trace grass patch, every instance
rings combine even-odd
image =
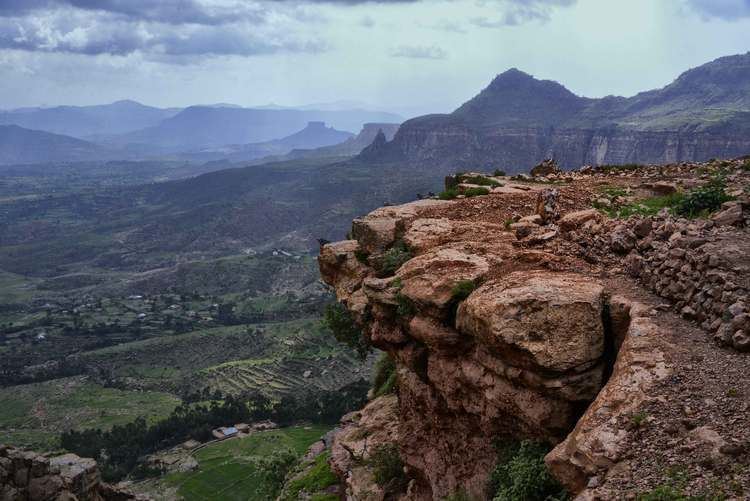
[[[338,479],[333,472],[328,462],[330,455],[330,451],[326,451],[315,458],[313,466],[306,472],[304,476],[294,479],[289,483],[282,501],[295,501],[302,498],[301,495],[304,492],[311,496],[315,499],[314,493],[318,492],[338,483]],[[330,494],[319,494],[324,498]]]
[[[489,178],[482,176],[470,176],[466,177],[462,177],[461,180],[462,183],[472,184],[482,186],[486,186],[497,187],[501,186],[501,183]]]
[[[395,392],[397,385],[397,376],[395,363],[388,353],[382,353],[380,357],[376,362],[374,367],[372,385],[373,392],[375,397],[381,396]]]
[[[371,348],[360,328],[357,326],[348,310],[341,303],[332,303],[327,306],[324,312],[323,325],[329,329],[333,333],[336,340],[356,350],[359,356],[363,359],[369,354]]]
[[[257,433],[243,439],[233,439],[213,444],[197,452],[195,457],[199,464],[199,468],[193,472],[168,474],[163,482],[177,488],[178,494],[188,501],[201,501],[207,499],[219,501],[257,501],[273,499],[277,496],[284,476],[267,471],[284,465],[275,463],[287,461],[283,456],[288,450],[297,457],[301,456],[311,444],[320,438],[329,428],[320,426],[309,426],[305,427],[294,427]]]
[[[670,209],[676,206],[682,201],[684,194],[678,192],[670,194],[646,199],[616,208],[608,209],[603,210],[611,217],[625,219],[632,216],[651,216],[655,215],[662,209],[666,208]]]
[[[451,292],[452,300],[456,302],[459,302],[464,300],[477,288],[477,284],[472,280],[461,280],[454,285]]]
[[[463,194],[465,197],[470,198],[472,197],[486,195],[490,193],[490,191],[486,188],[478,187],[476,188],[470,188],[465,190]]]
[[[459,194],[458,190],[455,188],[449,188],[439,193],[438,198],[442,200],[451,200],[456,198]]]

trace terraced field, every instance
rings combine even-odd
[[[179,399],[166,393],[146,391],[133,391],[105,388],[86,377],[77,376],[49,381],[0,389],[0,435],[2,442],[41,450],[56,450],[59,446],[59,432],[70,429],[81,430],[91,428],[107,429],[115,425],[128,423],[141,415],[151,422],[167,416],[180,403]]]
[[[195,457],[199,464],[198,470],[186,473],[172,473],[160,479],[146,482],[135,487],[140,491],[146,492],[158,499],[165,499],[175,495],[182,497],[186,501],[266,501],[277,496],[277,487],[264,478],[257,469],[256,462],[284,450],[290,450],[297,456],[301,456],[309,446],[329,430],[325,426],[312,425],[292,427],[256,433],[248,437],[228,440],[211,445],[195,453]]]

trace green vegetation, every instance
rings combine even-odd
[[[497,187],[502,185],[495,180],[488,178],[484,176],[461,176],[461,182],[463,183],[472,184],[482,186],[486,186]]]
[[[316,457],[312,466],[303,476],[295,478],[291,481],[285,489],[285,494],[280,501],[295,501],[302,499],[301,494],[304,493],[311,496],[318,492],[338,483],[338,479],[333,472],[328,462],[330,455],[330,451],[326,451]],[[326,494],[319,494],[318,499]]]
[[[544,457],[549,449],[541,444],[529,441],[501,443],[498,447],[498,462],[490,477],[488,489],[494,501],[547,501],[567,499],[567,494],[549,473],[544,463]]]
[[[336,340],[354,349],[363,360],[371,352],[371,347],[367,341],[360,328],[357,326],[346,307],[340,303],[332,303],[327,306],[324,312],[323,324],[333,333]]]
[[[503,177],[507,175],[505,171],[498,169],[496,169],[493,173],[494,176],[499,177]]]
[[[641,428],[646,422],[648,418],[648,414],[642,411],[632,415],[630,418],[631,425],[635,428]]]
[[[472,197],[486,195],[490,193],[490,191],[486,188],[479,187],[477,188],[470,188],[465,190],[463,194],[465,197],[470,198]]]
[[[679,466],[674,466],[667,469],[665,481],[649,491],[638,494],[637,501],[723,501],[729,498],[733,499],[742,498],[743,488],[734,480],[733,476],[727,475],[719,482],[713,482],[709,490],[693,494],[687,494],[686,490],[690,477],[686,468]]]
[[[72,377],[49,381],[0,389],[0,433],[5,443],[41,450],[56,450],[60,448],[59,433],[67,429],[81,430],[92,428],[109,429],[113,426],[126,424],[143,415],[150,423],[167,416],[181,403],[178,398],[162,392],[121,390],[114,388],[106,388],[80,377]]]
[[[473,497],[468,494],[465,489],[461,488],[459,489],[443,499],[443,501],[475,501]]]
[[[715,176],[707,185],[688,191],[682,199],[676,204],[674,209],[676,214],[683,216],[692,218],[706,215],[719,209],[724,202],[731,200],[731,198],[725,191],[725,182],[722,176]]]
[[[610,217],[627,218],[634,215],[647,216],[655,215],[662,209],[666,208],[676,215],[691,218],[704,217],[719,209],[723,203],[732,199],[725,191],[725,181],[721,175],[717,175],[708,183],[704,186],[692,189],[686,192],[677,192],[667,195],[649,198],[626,205],[609,209],[610,208],[597,207],[607,212]]]
[[[396,313],[401,317],[411,317],[415,315],[417,311],[416,307],[411,299],[404,295],[399,292],[395,296],[396,304],[397,302]]]
[[[647,216],[651,216],[657,214],[661,209],[668,208],[672,208],[678,205],[685,196],[681,193],[677,192],[672,194],[649,198],[613,209],[604,209],[612,217],[625,219],[634,215]]]
[[[394,444],[380,444],[373,452],[368,460],[369,465],[373,468],[374,481],[388,492],[398,492],[404,489],[408,483],[408,479],[404,472],[404,463],[399,454],[398,447]]]
[[[455,302],[459,302],[464,300],[477,288],[477,284],[472,280],[461,280],[456,283],[453,287],[451,292],[452,300]]]
[[[354,253],[357,260],[361,263],[367,265],[369,265],[368,259],[369,257],[369,253],[361,249],[356,249]]]
[[[197,452],[195,457],[199,464],[199,468],[193,472],[168,474],[163,482],[177,488],[177,493],[187,501],[201,501],[207,499],[214,499],[218,501],[237,501],[241,500],[256,501],[273,499],[277,496],[284,478],[296,458],[303,454],[311,444],[327,431],[327,427],[317,426],[300,426],[256,433],[245,438],[228,440],[211,445]]]
[[[384,352],[377,361],[374,368],[372,384],[372,389],[375,397],[381,396],[395,392],[397,387],[397,375],[395,363],[389,354]]]
[[[412,258],[412,254],[404,242],[399,239],[394,245],[383,254],[379,271],[382,276],[388,276],[392,275],[406,262]]]
[[[451,200],[456,198],[459,194],[458,190],[454,187],[455,188],[449,188],[439,193],[438,197],[442,200]]]

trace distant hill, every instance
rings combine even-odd
[[[366,122],[400,122],[400,117],[389,113],[354,110],[336,111],[273,109],[221,108],[192,106],[155,126],[120,136],[111,138],[110,143],[120,145],[135,144],[148,145],[161,148],[166,151],[182,151],[198,148],[218,147],[229,144],[242,144],[264,142],[286,137],[300,131],[310,122],[324,122],[341,131],[359,131]]]
[[[47,132],[27,129],[14,125],[0,125],[0,164],[15,164],[91,160],[96,160],[115,156],[111,151],[89,142],[71,137]]]
[[[210,148],[184,154],[183,157],[194,160],[206,161],[211,160],[224,159],[234,162],[248,161],[266,157],[284,155],[297,148],[305,148],[309,149],[339,144],[355,136],[351,133],[337,130],[332,127],[326,127],[324,122],[311,122],[302,130],[283,138],[264,142],[241,145],[229,145],[218,148]]]
[[[380,157],[368,155],[367,161],[399,161],[451,165],[460,168],[490,169],[500,168],[510,172],[524,171],[544,158],[555,157],[564,166],[571,168],[586,164],[663,162],[737,156],[750,152],[750,53],[721,58],[686,72],[664,88],[641,93],[630,98],[610,96],[600,99],[578,97],[557,82],[537,79],[517,69],[511,69],[497,76],[484,90],[450,114],[423,116],[404,122],[393,140],[380,150]]]
[[[287,159],[304,158],[345,157],[355,156],[372,143],[380,130],[388,141],[392,140],[400,125],[396,123],[366,123],[357,136],[351,137],[345,141],[338,144],[311,149],[297,149],[290,152],[286,157]]]
[[[86,106],[60,106],[48,108],[25,108],[7,111],[0,111],[0,124],[9,125],[17,125],[25,128],[49,132],[87,139],[91,136],[114,134],[120,134],[155,125],[177,113],[179,109],[161,109],[143,105],[134,101],[125,100],[106,105]]]

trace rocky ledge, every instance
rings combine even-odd
[[[447,200],[431,199],[382,208],[352,222],[351,240],[323,245],[319,260],[322,278],[332,286],[369,343],[388,353],[397,365],[398,400],[374,399],[362,413],[362,428],[376,422],[382,441],[396,443],[410,481],[399,495],[405,499],[439,499],[461,492],[480,499],[487,498],[487,479],[497,460],[494,440],[529,438],[555,446],[545,459],[549,471],[571,493],[582,499],[630,498],[664,484],[669,467],[686,472],[680,488],[687,493],[705,493],[717,483],[732,485],[734,496],[750,495],[750,388],[748,299],[750,255],[747,188],[750,175],[744,161],[645,167],[618,170],[584,168],[572,174],[551,170],[544,177],[511,179],[469,173],[446,181],[459,191],[485,186],[485,196]],[[666,208],[655,214],[612,219],[596,208],[627,207],[646,214],[649,199],[688,190],[709,182],[720,171],[732,197],[711,219],[677,219]],[[352,430],[334,442],[333,467],[346,483],[348,499],[382,499],[388,496],[368,482],[356,457],[361,438],[379,433]]]
[[[67,454],[51,458],[43,455],[21,449],[0,444],[0,500],[7,501],[85,500],[94,501],[119,501],[147,499],[133,494],[123,487],[102,483],[96,461],[88,458],[82,458],[74,454]]]

